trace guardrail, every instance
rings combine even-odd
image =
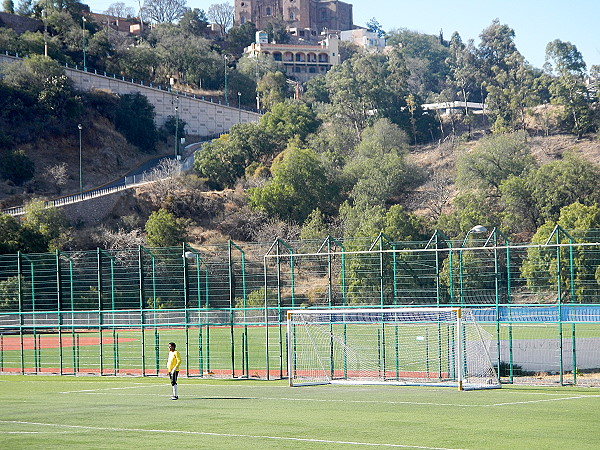
[[[167,174],[161,177],[157,171],[145,171],[140,174],[127,175],[123,177],[123,184],[104,188],[93,189],[82,193],[67,196],[56,199],[45,201],[43,206],[46,208],[59,207],[115,193],[127,189],[150,183],[161,179],[168,178],[172,174]],[[218,138],[221,134],[200,137],[200,142],[193,143],[186,146],[185,150],[188,154],[188,156],[179,161],[179,172],[192,170],[194,161],[194,152],[205,142]],[[25,214],[25,205],[2,209],[1,212],[12,216],[20,216]]]
[[[152,181],[141,181],[135,182],[134,178],[134,182],[123,184],[125,185],[116,186],[90,191],[46,201],[44,203],[45,208],[59,207],[98,197],[107,195],[144,184],[150,183]],[[3,213],[13,216],[19,216],[25,214],[25,206],[19,206],[8,208],[2,210]],[[127,177],[125,177],[127,182]]]

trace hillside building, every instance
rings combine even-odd
[[[234,6],[235,10],[234,17],[235,25],[241,25],[247,22],[253,22],[259,30],[267,28],[268,22],[279,21],[285,24],[290,34],[300,40],[310,40],[315,41],[321,38],[321,32],[349,30],[353,29],[353,13],[351,4],[335,0],[235,0]]]
[[[383,51],[386,45],[386,41],[384,37],[379,37],[377,33],[368,30],[364,28],[359,28],[357,29],[342,31],[339,33],[341,41],[350,42],[355,44],[369,51]]]
[[[256,42],[252,44],[243,51],[248,57],[255,57],[260,54],[269,55],[276,61],[282,62],[285,68],[287,77],[294,79],[300,82],[304,82],[317,75],[326,73],[329,69],[335,65],[340,64],[339,47],[339,40],[336,33],[327,33],[319,44],[302,43],[292,44],[278,44],[268,43],[267,33],[263,31],[259,31],[256,35]]]

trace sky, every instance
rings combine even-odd
[[[600,65],[600,34],[598,30],[600,23],[600,0],[476,0],[411,0],[407,1],[391,0],[345,0],[353,5],[354,23],[362,27],[372,18],[376,19],[385,31],[401,28],[436,35],[442,30],[445,38],[449,39],[454,31],[458,32],[464,42],[472,38],[477,46],[480,42],[479,34],[497,18],[515,31],[515,41],[518,49],[533,66],[541,68],[544,63],[546,44],[556,39],[574,44],[582,55],[588,69],[593,65]],[[128,6],[138,9],[138,0],[82,0],[95,12],[103,12],[111,4],[117,1],[122,1]],[[187,0],[187,7],[207,10],[212,3],[222,3],[228,0]]]

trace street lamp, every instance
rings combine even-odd
[[[225,102],[226,106],[229,106],[228,93],[227,73],[227,64],[228,60],[227,55],[224,55],[224,90]]]
[[[48,51],[47,32],[47,14],[46,9],[42,9],[42,16],[44,23],[44,56],[48,58]]]
[[[175,154],[176,160],[180,160],[179,149],[178,131],[179,121],[179,97],[177,94],[176,98],[175,113],[176,118],[175,139]]]
[[[82,36],[83,56],[83,70],[87,72],[86,57],[86,50],[85,29],[85,24],[86,20],[85,16],[82,16]]]
[[[461,247],[459,253],[459,272],[460,294],[460,304],[464,303],[463,288],[463,249],[465,245],[470,234],[475,233],[475,234],[487,232],[487,228],[481,225],[476,225],[469,230],[466,235],[462,242]]]
[[[82,124],[78,124],[79,136],[79,178],[80,194],[82,195],[83,191],[82,186],[83,186],[82,179]]]
[[[238,91],[237,96],[238,94],[238,123],[241,123],[241,92]]]

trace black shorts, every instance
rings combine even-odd
[[[175,371],[173,372],[169,372],[169,376],[171,381],[171,385],[173,386],[177,384],[177,380],[179,371]]]

